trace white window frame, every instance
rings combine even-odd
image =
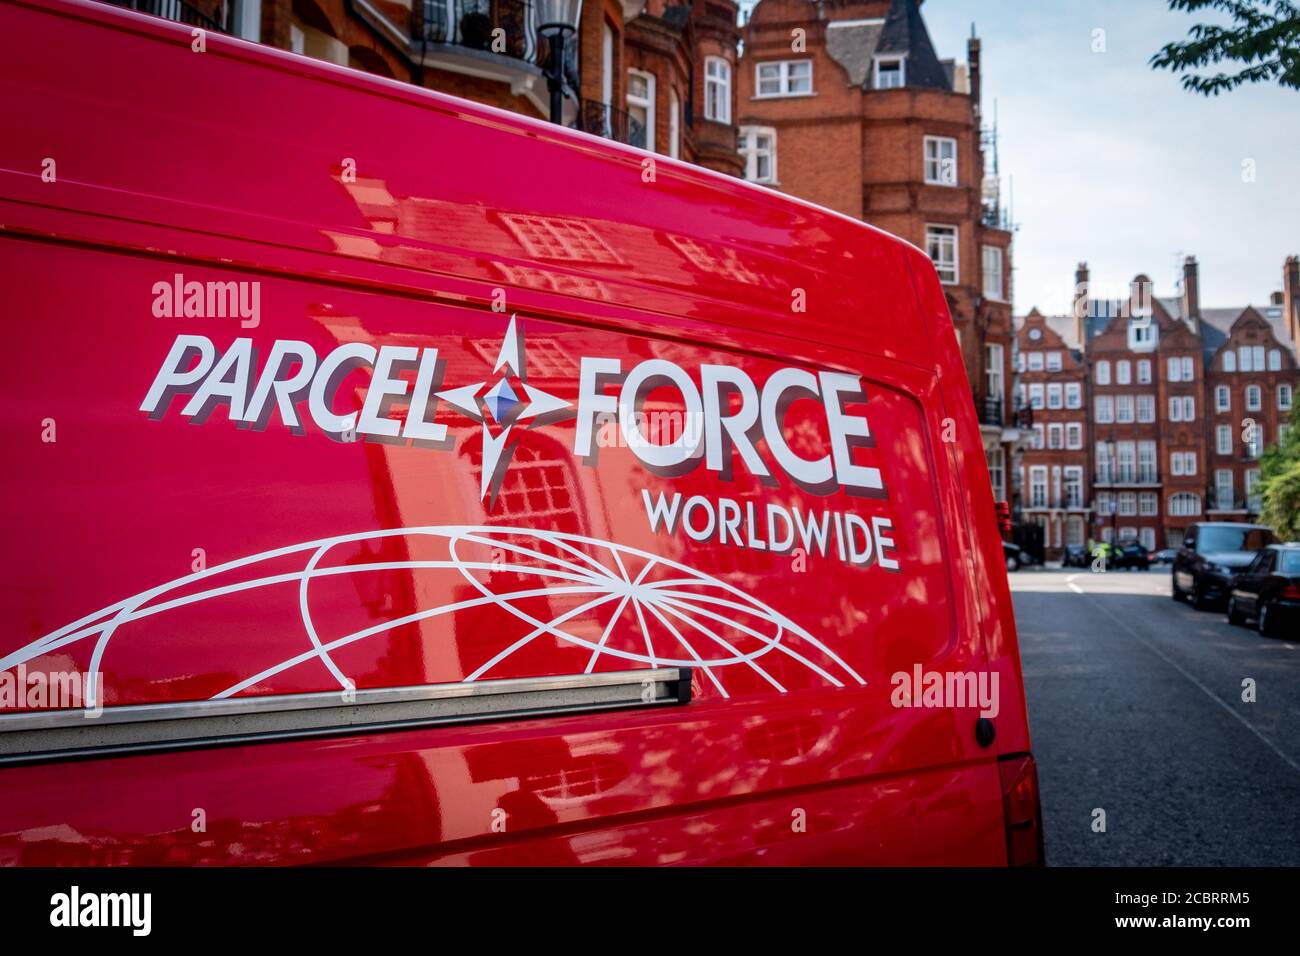
[[[958,186],[958,147],[956,138],[941,136],[927,135],[923,137],[924,172],[924,180],[927,184],[954,187]],[[944,155],[945,149],[950,150],[951,156]]]
[[[1229,387],[1225,385],[1218,385],[1215,389],[1215,408],[1216,412],[1226,412],[1231,410],[1231,392]]]
[[[1115,383],[1118,385],[1129,385],[1132,381],[1132,363],[1128,360],[1120,360],[1116,363],[1115,372]]]
[[[681,104],[679,95],[675,88],[670,88],[669,93],[669,150],[668,154],[671,158],[680,159],[681,125]]]
[[[877,90],[884,89],[898,89],[906,87],[906,56],[900,55],[898,56],[877,56],[873,62],[873,88]],[[880,68],[882,64],[896,64],[898,68],[898,81],[897,85],[882,86],[880,80]]]
[[[739,131],[742,147],[740,151],[746,161],[745,176],[746,180],[754,183],[777,184],[777,130],[771,127],[743,126]],[[768,151],[769,173],[768,177],[758,177],[758,161],[763,152],[757,148],[757,139],[761,136],[766,136],[770,138],[771,145]]]
[[[793,60],[765,61],[755,63],[754,85],[754,99],[770,99],[813,96],[814,92],[813,79],[813,59],[795,59]],[[799,91],[792,90],[793,81],[791,67],[798,65],[806,65],[808,70],[807,77],[808,89]],[[777,92],[763,93],[764,77],[764,69],[776,68]]]
[[[1005,301],[1005,281],[1003,265],[1004,261],[1004,251],[1001,247],[993,245],[983,245],[983,290],[985,298],[1000,302]],[[1059,353],[1049,353],[1048,371],[1060,371],[1060,358]],[[1051,356],[1056,356],[1056,369],[1051,368]],[[991,268],[990,253],[994,254]]]
[[[1294,400],[1294,392],[1292,386],[1284,383],[1277,384],[1276,395],[1276,406],[1278,410],[1284,411],[1288,411],[1292,409]]]
[[[1138,423],[1153,423],[1156,419],[1156,411],[1155,396],[1149,393],[1139,393],[1136,397],[1136,419]]]
[[[1137,380],[1138,384],[1151,384],[1151,362],[1147,359],[1142,359],[1137,362]]]
[[[1059,409],[1063,408],[1063,385],[1060,383],[1049,383],[1047,386],[1047,409]]]
[[[960,283],[960,241],[959,228],[953,224],[935,223],[926,223],[926,251],[934,264],[942,284],[953,285]],[[931,242],[937,240],[941,255],[947,245],[951,250],[951,264],[949,265],[931,254]],[[950,272],[951,278],[945,278],[945,271]]]
[[[655,151],[655,136],[656,120],[655,111],[656,89],[656,78],[654,74],[644,71],[630,68],[627,72],[629,81],[633,76],[646,80],[647,96],[644,98],[634,96],[631,90],[631,83],[627,83],[626,107],[630,115],[634,106],[645,110],[646,122],[645,149],[651,152]]]
[[[1114,423],[1115,417],[1114,398],[1110,395],[1099,395],[1095,397],[1094,418],[1097,423],[1108,424]]]
[[[1099,360],[1096,365],[1094,371],[1095,382],[1099,385],[1110,385],[1110,362],[1107,360]]]
[[[1220,455],[1231,455],[1233,451],[1232,442],[1232,425],[1220,425],[1216,427],[1216,453]]]
[[[1258,385],[1252,384],[1246,386],[1244,394],[1244,403],[1247,411],[1260,411],[1262,408],[1263,389]]]
[[[1082,407],[1082,389],[1080,383],[1067,383],[1065,387],[1065,396],[1066,408],[1071,409],[1078,409]]]
[[[1230,349],[1226,349],[1223,353],[1222,358],[1222,371],[1229,373],[1234,373],[1237,371],[1236,354],[1234,350]]]
[[[1075,422],[1071,422],[1066,424],[1066,447],[1070,450],[1078,450],[1083,448],[1083,428],[1082,423]]]
[[[1234,473],[1232,469],[1216,469],[1215,474],[1215,505],[1218,510],[1232,510],[1234,502]]]
[[[731,123],[731,104],[732,70],[730,62],[723,57],[711,56],[705,58],[705,120],[726,124]]]
[[[1029,508],[1046,508],[1048,500],[1048,471],[1047,466],[1030,466]],[[1038,493],[1041,489],[1041,501]]]

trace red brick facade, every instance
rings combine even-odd
[[[978,38],[969,40],[966,65],[937,59],[914,0],[828,0],[814,6],[803,0],[760,0],[746,25],[738,86],[738,125],[751,179],[872,223],[929,251],[939,267],[979,415],[997,497],[1009,498],[1010,451],[1017,437],[1012,411],[1011,235],[998,204],[996,179],[987,177],[981,125]]]
[[[1289,283],[1300,286],[1296,258],[1289,258],[1283,268],[1283,289],[1261,307],[1202,308],[1198,264],[1192,256],[1185,261],[1181,294],[1173,299],[1156,297],[1150,278],[1136,276],[1128,300],[1109,302],[1090,298],[1086,265],[1076,274],[1076,308],[1073,317],[1043,317],[1035,311],[1017,320],[1021,393],[1037,407],[1030,390],[1044,374],[1029,367],[1032,353],[1055,344],[1051,332],[1081,352],[1083,363],[1077,371],[1066,363],[1045,381],[1065,383],[1082,373],[1085,411],[1084,450],[1092,496],[1089,539],[1114,541],[1133,536],[1152,549],[1177,546],[1191,522],[1209,520],[1255,521],[1261,508],[1256,489],[1260,454],[1290,423],[1300,379],[1293,329],[1300,327],[1300,290],[1285,293]],[[1046,526],[1047,559],[1059,556],[1052,509],[1038,506],[1033,469],[1048,468],[1048,499],[1055,488],[1051,469],[1079,458],[1036,448],[1038,424],[1052,421],[1051,411],[1034,408],[1034,429],[1023,444],[1016,465],[1019,515]],[[1043,329],[1039,339],[1031,342],[1032,329]]]

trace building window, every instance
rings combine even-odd
[[[1142,516],[1156,516],[1158,508],[1158,497],[1156,492],[1141,492],[1139,495],[1139,514]]]
[[[752,127],[740,127],[741,153],[746,159],[746,180],[758,183],[776,183],[776,131],[770,128]]]
[[[988,451],[986,457],[995,501],[1002,501],[1006,499],[1005,488],[1004,455],[1003,449],[999,447]]]
[[[905,64],[905,57],[877,57],[874,62],[874,89],[891,89],[900,88],[906,85]]]
[[[1196,452],[1172,452],[1170,456],[1170,466],[1171,474],[1175,476],[1194,476],[1197,472]]]
[[[1259,371],[1265,371],[1264,346],[1240,346],[1237,351],[1238,355],[1238,364],[1240,372]]]
[[[1134,441],[1120,441],[1115,444],[1117,463],[1116,481],[1122,483],[1133,483],[1136,479],[1136,446]]]
[[[1228,425],[1219,425],[1216,429],[1216,452],[1220,455],[1232,455],[1232,427]]]
[[[651,74],[635,70],[629,70],[627,81],[627,110],[631,117],[641,124],[645,130],[645,148],[650,151],[655,151],[655,76]]]
[[[1262,500],[1257,491],[1260,476],[1260,472],[1257,468],[1245,471],[1245,484],[1246,506],[1248,511],[1257,514],[1261,511]]]
[[[1034,409],[1044,409],[1044,385],[1041,383],[1033,383],[1028,386],[1028,393],[1030,406]]]
[[[1137,380],[1139,384],[1151,384],[1151,364],[1150,360],[1144,359],[1137,362]]]
[[[1231,510],[1233,505],[1233,472],[1229,469],[1218,469],[1215,473],[1216,508],[1220,510]]]
[[[953,284],[959,282],[958,256],[958,234],[956,226],[940,225],[927,225],[926,230],[927,251],[935,266],[942,283]]]
[[[1066,407],[1070,409],[1077,409],[1082,407],[1081,396],[1081,386],[1077,383],[1066,383],[1065,390]]]
[[[1121,360],[1116,363],[1116,384],[1121,385],[1127,385],[1131,384],[1131,363],[1127,360]]]
[[[955,138],[927,136],[924,139],[924,181],[929,184],[952,186],[957,185],[957,144]]]
[[[708,57],[705,62],[705,119],[721,123],[731,123],[731,66],[728,61],[719,57]]]
[[[1246,409],[1250,411],[1257,411],[1261,409],[1262,402],[1261,398],[1262,394],[1260,387],[1256,385],[1248,385],[1245,391],[1245,401]]]
[[[1118,495],[1118,514],[1122,516],[1135,516],[1137,513],[1137,494],[1134,492],[1120,492]]]
[[[1277,349],[1270,349],[1268,353],[1268,371],[1277,371],[1281,370],[1281,352]]]
[[[1284,411],[1291,410],[1293,401],[1293,390],[1291,385],[1283,384],[1278,384],[1276,392],[1277,408]]]
[[[808,95],[812,93],[812,60],[807,60],[766,62],[756,64],[756,98],[772,98],[788,96]]]
[[[1062,361],[1062,354],[1058,351],[1047,352],[1047,371],[1052,372],[1060,372],[1063,366]]]
[[[1066,426],[1066,445],[1068,449],[1075,450],[1083,448],[1082,427],[1082,423],[1068,423]]]
[[[1030,471],[1030,507],[1037,508],[1043,508],[1047,506],[1047,466],[1031,466]]]
[[[1102,441],[1095,444],[1096,479],[1097,483],[1110,483],[1112,479],[1112,464],[1110,443]]]
[[[1137,421],[1140,423],[1151,423],[1155,421],[1155,397],[1150,394],[1141,394],[1137,396]]]
[[[1064,485],[1065,507],[1070,508],[1081,508],[1083,500],[1082,468],[1077,466],[1066,466],[1064,470]]]
[[[1216,412],[1222,412],[1229,411],[1231,407],[1230,389],[1227,386],[1222,385],[1215,387],[1215,404]]]
[[[1114,409],[1114,400],[1112,396],[1106,395],[1101,395],[1095,397],[1095,418],[1098,423],[1113,423],[1115,418]]]
[[[1045,448],[1045,441],[1044,436],[1046,427],[1042,424],[1037,424],[1033,426],[1033,435],[1030,447],[1037,449],[1041,449]]]
[[[1193,396],[1170,396],[1169,401],[1169,420],[1174,422],[1185,421],[1190,422],[1195,420],[1195,404]]]
[[[1156,326],[1148,319],[1138,321],[1130,321],[1128,328],[1128,343],[1130,348],[1137,351],[1151,351],[1155,345],[1155,332]]]
[[[680,99],[676,89],[669,89],[669,107],[670,111],[669,122],[669,156],[675,159],[680,158],[680,131],[681,109]]]
[[[1264,446],[1264,429],[1262,425],[1251,420],[1245,430],[1245,453],[1247,458],[1252,459],[1258,458]]]
[[[1004,351],[1002,344],[986,344],[986,394],[990,397],[1003,401]]]
[[[1145,483],[1153,483],[1158,480],[1157,469],[1157,458],[1156,443],[1152,441],[1141,441],[1137,443],[1138,455],[1138,481]]]
[[[1056,423],[1048,425],[1048,449],[1059,449],[1063,448],[1064,442],[1064,429],[1062,424]]]
[[[1236,372],[1236,354],[1231,350],[1225,350],[1222,356],[1222,368],[1224,372]]]
[[[1040,352],[1032,352],[1028,354],[1027,365],[1029,371],[1042,371],[1044,367],[1044,355]]]
[[[1098,362],[1095,368],[1095,380],[1098,385],[1110,385],[1110,365],[1109,361],[1103,360]]]
[[[1134,396],[1130,394],[1121,394],[1116,397],[1116,423],[1133,423],[1135,419],[1135,411]]]
[[[1156,542],[1155,529],[1148,526],[1140,529],[1139,534],[1139,542],[1149,551],[1154,551]]]
[[[1060,409],[1063,405],[1063,386],[1059,383],[1052,383],[1047,385],[1047,407],[1050,409]]]
[[[1076,515],[1068,515],[1066,523],[1066,544],[1070,546],[1083,546],[1085,542],[1084,537],[1084,524],[1082,516]]]
[[[985,245],[983,249],[983,289],[985,298],[1000,301],[1004,300],[1003,255],[1003,251],[1000,247]],[[1059,353],[1049,353],[1048,371],[1060,371]],[[1051,369],[1051,359],[1052,355],[1057,358],[1056,369]]]
[[[1201,502],[1198,495],[1191,493],[1179,493],[1171,496],[1168,500],[1168,512],[1171,517],[1189,517],[1201,515]]]

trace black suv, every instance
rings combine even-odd
[[[1197,522],[1187,529],[1183,544],[1173,562],[1172,575],[1172,595],[1175,600],[1189,600],[1199,611],[1222,605],[1228,597],[1230,579],[1252,562],[1259,550],[1276,541],[1268,527],[1239,523],[1217,522]]]

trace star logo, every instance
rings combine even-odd
[[[573,404],[528,384],[524,337],[517,327],[517,315],[512,315],[492,371],[499,376],[489,389],[487,381],[436,392],[439,398],[469,418],[480,423],[482,434],[482,463],[481,500],[494,501],[518,442],[510,439],[516,428],[532,428],[570,415]]]

